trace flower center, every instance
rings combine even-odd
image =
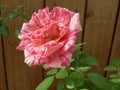
[[[47,30],[43,32],[42,33],[41,37],[38,38],[33,40],[34,45],[37,46],[41,45],[50,41],[52,41],[57,40],[60,36],[60,29],[57,27],[56,27],[53,29]]]

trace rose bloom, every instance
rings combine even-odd
[[[70,65],[70,62],[74,48],[76,39],[76,35],[81,29],[79,17],[79,13],[76,13],[69,10],[65,8],[58,7],[54,7],[52,11],[50,13],[48,7],[45,8],[40,10],[39,9],[38,13],[33,13],[31,18],[29,22],[27,23],[23,23],[23,25],[21,31],[18,36],[19,39],[21,40],[19,45],[16,49],[24,51],[25,59],[25,64],[26,62],[29,66],[40,65],[46,64],[48,68],[61,68]]]

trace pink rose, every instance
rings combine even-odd
[[[79,17],[79,14],[68,10],[69,9],[58,7],[54,7],[52,11],[50,13],[48,7],[45,7],[47,8],[38,11],[38,13],[33,13],[33,14],[29,22],[28,23],[24,23],[21,31],[18,37],[21,41],[17,49],[20,50],[24,51],[25,57],[25,64],[26,62],[29,66],[40,65],[46,64],[48,68],[59,68],[67,66],[71,63],[70,62],[76,39],[76,35],[81,29]]]

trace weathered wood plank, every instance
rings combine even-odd
[[[87,16],[86,20],[85,29],[84,41],[86,41],[89,43],[85,46],[84,51],[87,53],[94,56],[98,60],[99,64],[99,66],[95,68],[95,71],[100,73],[103,74],[104,74],[103,68],[104,68],[107,62],[109,54],[110,48],[112,37],[113,32],[114,28],[115,18],[117,12],[118,2],[120,0],[96,0],[98,1],[94,0],[88,0],[87,12]]]
[[[120,45],[120,6],[119,9],[119,15],[117,20],[118,22],[117,23],[117,27],[115,33],[115,35],[112,48],[111,59],[120,58],[120,49],[119,51]]]
[[[46,4],[45,5],[49,7],[51,8],[49,9],[51,9],[56,6],[58,6],[66,8],[76,12],[80,13],[80,18],[82,27],[83,27],[84,19],[85,6],[86,0],[51,0],[53,1],[49,0],[46,0]],[[82,37],[82,33],[79,33],[77,37],[77,43],[81,42]],[[56,90],[56,85],[57,81],[55,81],[55,82],[49,90]]]
[[[120,5],[119,3],[119,8],[118,15],[116,28],[114,38],[112,49],[110,59],[110,61],[109,64],[113,58],[114,59],[120,58],[120,52],[119,47],[120,49]],[[107,73],[107,75],[111,74],[109,73],[111,72]]]
[[[42,79],[42,68],[39,66],[33,67],[31,68],[27,66],[24,62],[24,57],[23,52],[17,51],[15,48],[17,47],[11,47],[6,40],[5,38],[4,40],[5,55],[5,59],[7,71],[8,85],[9,90],[35,90],[35,88],[39,83]],[[43,7],[43,0],[38,0],[40,1],[35,2],[32,0],[18,0],[14,1],[6,0],[5,1],[3,0],[3,2],[6,2],[9,6],[16,7],[21,4],[24,4],[27,9],[25,9],[26,12],[31,14],[33,10],[38,11],[35,9],[40,9],[38,8]],[[15,29],[17,29],[21,28],[23,21],[21,18],[17,18],[19,19],[13,21],[13,22],[8,23],[10,30],[10,36],[9,40],[14,44],[16,45],[14,46],[17,46],[19,42],[18,43],[18,39],[14,36],[14,33],[13,33]]]
[[[5,75],[5,71],[3,59],[3,52],[2,49],[3,51],[2,46],[1,36],[0,38],[0,90],[7,90],[6,86],[7,84]]]

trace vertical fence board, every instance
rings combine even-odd
[[[0,38],[0,90],[7,90],[6,86],[6,82],[7,83],[5,79],[6,77],[5,76],[5,72],[3,58],[2,45],[1,36]]]
[[[120,4],[119,6],[119,13],[118,11],[119,15],[117,21],[118,21],[117,24],[116,28],[115,35],[113,43],[112,50],[110,59],[110,63],[112,59],[115,59],[120,58],[120,49],[119,51],[120,45]],[[108,74],[110,74],[109,72]]]
[[[80,13],[80,17],[82,28],[84,23],[84,18],[85,6],[86,0],[51,0],[53,1],[49,0],[46,0],[46,1],[45,5],[49,7],[51,8],[49,9],[51,9],[56,6],[58,6],[66,8],[72,10],[72,11]],[[82,34],[83,33],[79,33],[77,37],[77,43],[81,42],[82,36],[81,38]],[[56,90],[56,86],[57,80],[53,85],[49,90]]]
[[[100,73],[103,74],[104,74],[104,72],[103,68],[104,68],[107,62],[108,57],[111,43],[112,38],[112,34],[114,29],[115,18],[117,10],[118,2],[120,0],[96,0],[98,1],[94,0],[88,0],[87,12],[87,16],[86,20],[85,29],[84,41],[86,41],[89,43],[85,46],[84,50],[85,52],[90,54],[91,55],[95,56],[99,63],[99,66],[95,68],[95,71]]]
[[[5,38],[4,38],[5,58],[6,66],[7,70],[8,86],[9,90],[35,90],[35,88],[39,83],[42,79],[42,68],[39,66],[33,67],[31,68],[29,67],[24,63],[23,52],[17,51],[15,48],[17,47],[13,47],[9,45]],[[43,1],[41,0],[35,2],[32,0],[19,0],[13,1],[7,0],[3,0],[3,2],[4,2],[10,6],[11,7],[16,7],[21,4],[24,4],[26,8],[29,8],[27,12],[32,12],[34,10],[43,6]],[[13,32],[14,32],[15,29],[17,29],[21,28],[23,21],[21,18],[17,18],[19,19],[13,21],[9,23],[8,24],[8,25],[10,29],[10,36],[9,40],[16,46],[17,46],[19,42],[18,43],[18,39],[15,36]]]

